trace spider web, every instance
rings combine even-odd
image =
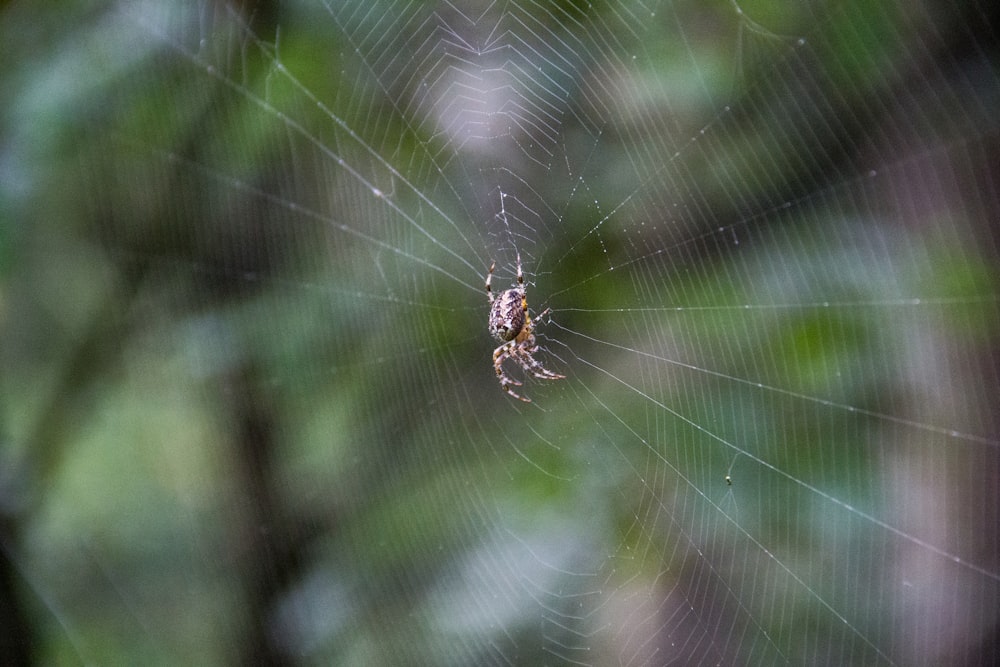
[[[108,3],[82,9],[71,31],[56,17],[6,41],[9,53],[32,56],[9,84],[17,99],[7,118],[8,209],[38,226],[9,236],[23,258],[7,265],[6,423],[9,513],[19,528],[2,536],[43,662],[254,661],[354,664],[977,664],[994,660],[1000,606],[998,376],[998,45],[992,15],[979,4],[722,2],[399,2],[360,0],[231,6],[223,3]],[[513,284],[519,255],[537,323],[538,360],[565,380],[523,379],[527,405],[503,394],[493,373],[484,278],[494,260],[496,293]],[[5,11],[12,27],[31,14],[17,3]]]

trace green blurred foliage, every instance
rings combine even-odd
[[[594,655],[617,660],[620,639],[599,632],[631,614],[656,619],[629,592],[657,601],[708,565],[730,588],[703,594],[736,618],[730,631],[770,637],[738,656],[750,663],[809,657],[817,644],[838,645],[841,622],[820,604],[854,609],[837,568],[876,561],[887,530],[856,515],[824,522],[828,498],[844,499],[876,517],[896,502],[882,482],[904,441],[914,468],[939,464],[944,444],[938,430],[907,441],[906,421],[993,434],[977,360],[990,356],[997,340],[995,248],[977,237],[980,212],[942,203],[941,216],[899,213],[919,199],[890,177],[868,186],[869,168],[899,168],[892,129],[913,117],[913,136],[976,139],[977,106],[963,99],[961,84],[944,79],[968,118],[949,117],[926,98],[882,110],[865,101],[893,93],[926,36],[904,7],[852,2],[830,10],[818,30],[801,3],[743,2],[744,20],[726,3],[682,3],[648,19],[667,36],[644,49],[642,36],[619,27],[614,4],[554,9],[541,19],[558,28],[593,18],[618,40],[611,50],[641,55],[621,81],[622,99],[605,99],[599,139],[581,120],[599,100],[580,80],[560,135],[567,157],[593,155],[585,187],[528,166],[520,174],[554,210],[539,234],[545,264],[528,278],[533,310],[552,305],[555,321],[539,326],[548,365],[570,376],[563,384],[527,383],[536,406],[513,406],[499,393],[491,371],[479,261],[503,251],[503,239],[461,231],[491,224],[473,178],[484,178],[406,113],[409,92],[342,33],[362,37],[376,10],[334,30],[325,11],[300,3],[231,7],[208,2],[166,6],[175,28],[109,2],[56,8],[21,2],[2,8],[3,185],[0,193],[0,323],[3,327],[3,551],[21,577],[14,590],[26,604],[35,658],[41,663],[215,663],[300,657],[344,664],[435,664],[490,657],[490,642],[521,647],[511,662],[536,665],[549,657],[535,607],[549,604],[593,634]],[[538,590],[513,590],[484,610],[484,589],[512,587],[506,568],[523,572]],[[923,395],[920,382],[947,382],[955,410],[928,415],[937,397]],[[851,627],[885,647],[879,603]],[[603,562],[607,602],[571,575]],[[531,559],[511,524],[559,544]],[[796,589],[755,598],[757,579]],[[664,163],[637,183],[633,165],[649,166],[651,154]],[[796,588],[778,563],[790,563],[809,588]],[[940,352],[943,369],[924,367],[927,352]],[[826,544],[852,550],[835,563]],[[512,280],[502,256],[497,281]],[[817,37],[805,51],[795,35]],[[923,540],[918,520],[904,530]]]

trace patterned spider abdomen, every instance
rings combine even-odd
[[[493,302],[489,318],[489,330],[496,340],[504,343],[514,339],[522,330],[525,324],[525,317],[523,296],[519,289],[510,289],[499,295]]]

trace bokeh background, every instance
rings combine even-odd
[[[91,664],[996,664],[1000,605],[1000,498],[998,222],[1000,218],[1000,73],[996,9],[988,2],[370,2],[93,2],[0,4],[0,356],[0,664]],[[541,362],[567,379],[523,383],[530,405],[504,395],[493,372],[483,277],[496,260],[495,290],[511,286],[520,256],[532,311],[553,310],[538,326]]]

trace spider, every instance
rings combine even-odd
[[[491,265],[485,281],[485,288],[491,307],[488,324],[490,332],[501,345],[494,350],[493,357],[494,369],[501,386],[508,394],[525,402],[531,402],[529,398],[519,395],[513,390],[511,386],[521,386],[522,382],[510,378],[503,369],[503,362],[509,358],[517,362],[525,372],[536,378],[550,380],[564,379],[564,376],[545,369],[533,356],[539,349],[534,336],[534,323],[529,314],[526,292],[519,254],[517,260],[517,285],[495,296],[491,289],[491,281],[495,266],[495,261]],[[539,320],[550,312],[547,308],[537,316]]]

